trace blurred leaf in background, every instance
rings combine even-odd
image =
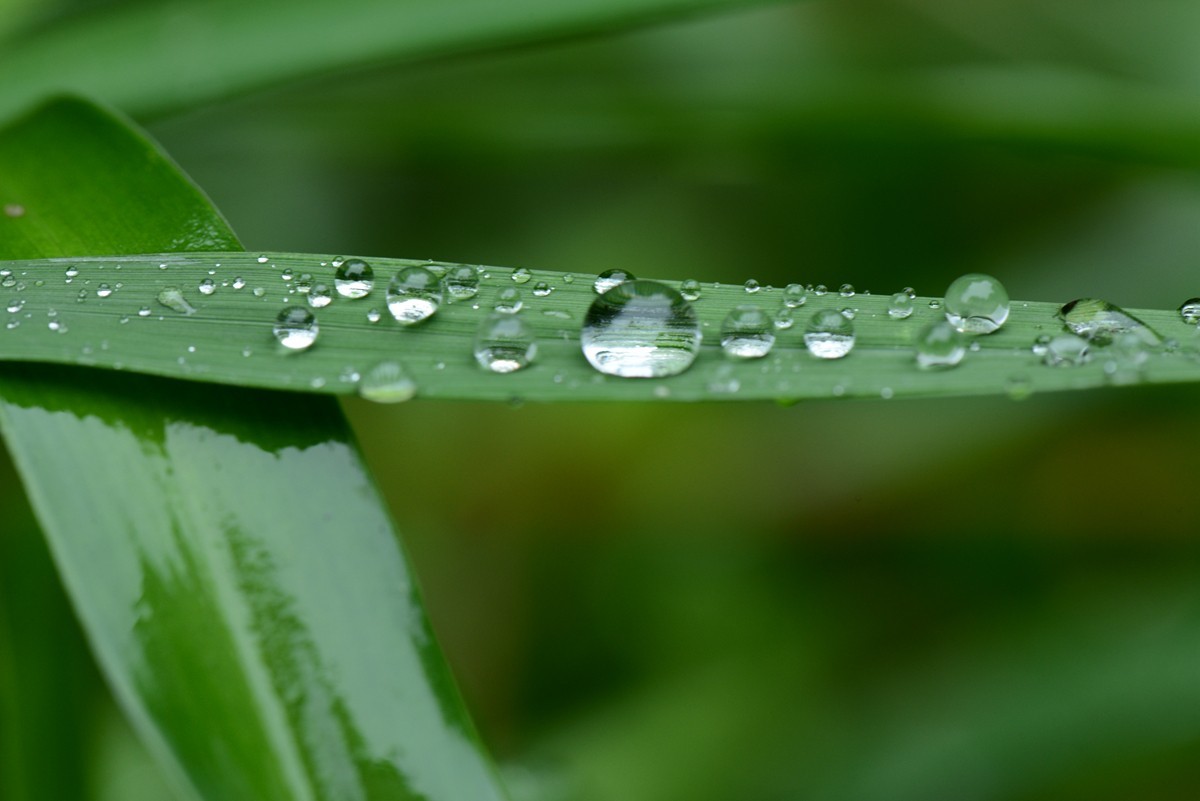
[[[486,738],[504,762],[517,799],[645,799],[1194,799],[1200,791],[1200,554],[1194,532],[1196,389],[1183,386],[1008,400],[807,403],[787,410],[765,405],[496,406],[415,402],[388,409],[350,401],[345,406],[409,543],[438,630]],[[1124,305],[1168,308],[1200,292],[1200,127],[1196,6],[1177,0],[1152,3],[901,0],[812,1],[682,21],[599,38],[570,39],[324,77],[142,120],[223,211],[249,248],[434,258],[590,273],[618,265],[646,277],[824,283],[888,294],[908,285],[934,295],[961,272],[997,274],[1015,298],[1062,301],[1093,295]]]

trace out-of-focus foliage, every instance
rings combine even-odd
[[[1200,746],[1200,550],[1189,526],[1195,494],[1196,391],[1130,388],[1065,397],[745,406],[492,406],[414,402],[397,408],[346,405],[409,542],[437,627],[479,722],[521,798],[626,799],[1194,799]],[[1053,301],[1093,295],[1124,305],[1166,308],[1200,292],[1200,126],[1195,119],[1199,17],[1193,3],[867,1],[818,0],[631,33],[324,79],[149,122],[154,134],[223,210],[249,249],[373,253],[586,272],[612,267],[705,280],[851,284],[880,294],[907,286],[935,295],[958,273],[980,270],[1001,277],[1014,297]]]

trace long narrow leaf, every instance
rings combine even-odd
[[[41,365],[6,366],[0,379],[0,424],[90,642],[112,687],[141,735],[188,792],[205,799],[482,799],[502,797],[423,616],[417,592],[387,513],[332,400]],[[0,254],[54,256],[69,252],[238,246],[227,226],[162,155],[111,115],[76,100],[49,105],[0,134],[0,165],[29,225],[0,231]]]

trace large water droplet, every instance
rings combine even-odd
[[[338,264],[335,270],[334,286],[338,294],[349,299],[356,299],[365,297],[372,291],[374,284],[374,270],[366,261],[359,259],[349,259]]]
[[[824,359],[842,358],[851,352],[855,343],[854,325],[852,321],[836,310],[824,309],[815,313],[808,324],[804,337],[805,346],[813,356]]]
[[[976,335],[989,334],[1000,328],[1008,318],[1010,305],[1007,292],[998,280],[988,275],[973,273],[958,277],[947,289],[944,300],[946,318],[955,328],[964,333]]]
[[[480,323],[474,345],[474,355],[480,366],[495,373],[510,373],[528,366],[536,358],[537,346],[531,329],[518,314],[494,312]]]
[[[1058,315],[1073,333],[1091,340],[1100,345],[1107,345],[1117,336],[1124,333],[1135,334],[1145,345],[1156,346],[1162,344],[1162,339],[1156,332],[1139,319],[1113,304],[1103,300],[1091,298],[1073,300],[1060,308]]]
[[[609,269],[600,273],[593,283],[593,289],[598,294],[603,294],[625,282],[636,280],[634,274],[628,271],[620,269]]]
[[[317,338],[319,331],[319,327],[315,316],[308,309],[298,306],[284,308],[277,316],[273,331],[275,337],[282,347],[294,351],[298,351],[306,349],[313,345]]]
[[[914,307],[913,299],[907,292],[900,292],[893,295],[889,301],[888,312],[889,317],[893,319],[906,319],[913,313]]]
[[[1045,349],[1043,355],[1043,362],[1048,365],[1062,367],[1071,367],[1083,365],[1091,359],[1090,344],[1088,340],[1074,334],[1063,333],[1055,336],[1045,343]]]
[[[655,378],[679,374],[691,366],[699,350],[701,331],[694,309],[679,292],[663,284],[645,280],[632,280],[609,289],[593,302],[586,315],[581,333],[582,350],[589,363],[601,373],[628,378]]]
[[[774,326],[770,314],[755,306],[744,305],[733,308],[726,317],[721,328],[721,347],[728,356],[739,359],[761,358],[769,353],[775,341]]]
[[[478,293],[480,284],[478,272],[471,266],[459,265],[448,270],[442,281],[444,289],[451,302],[470,299]]]
[[[915,346],[915,354],[918,367],[922,369],[952,368],[961,362],[966,352],[966,336],[948,321],[943,320],[932,323],[924,327],[917,335]]]
[[[307,297],[307,301],[310,306],[314,308],[322,308],[329,305],[333,300],[333,291],[325,284],[321,283],[317,283],[311,287]]]
[[[438,310],[443,298],[440,282],[435,274],[429,270],[418,266],[410,266],[399,271],[391,281],[387,294],[388,309],[397,321],[405,325],[412,325],[428,319]]]
[[[358,384],[358,393],[362,398],[379,403],[397,403],[409,400],[416,394],[417,386],[415,382],[399,362],[389,360],[378,363],[364,373]]]

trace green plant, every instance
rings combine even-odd
[[[1010,408],[933,400],[931,412],[817,411],[829,433],[803,436],[782,410],[728,418],[730,448],[692,408],[535,412],[559,434],[585,421],[568,460],[510,417],[475,428],[493,410],[406,405],[401,416],[351,404],[360,434],[413,530],[469,532],[456,548],[483,551],[475,577],[508,588],[550,548],[539,606],[570,600],[600,641],[574,660],[537,639],[530,676],[553,682],[556,669],[618,687],[625,676],[651,677],[628,705],[615,704],[547,749],[571,752],[565,789],[511,777],[521,797],[793,797],[926,797],[958,789],[984,797],[1095,797],[1098,759],[1117,788],[1186,775],[1197,733],[1181,712],[1194,696],[1192,548],[1169,542],[1189,459],[1179,454],[1134,472],[1140,440],[1046,435],[1091,410],[1067,399]],[[106,112],[64,99],[10,125],[0,142],[6,205],[0,247],[24,304],[0,339],[5,364],[0,386],[7,441],[99,664],[139,733],[182,791],[208,798],[495,798],[501,794],[433,645],[387,515],[330,394],[355,390],[345,376],[393,355],[399,336],[419,397],[474,400],[781,399],[1036,392],[1130,380],[1103,357],[1077,369],[1043,367],[1028,348],[1038,334],[1058,331],[1057,302],[1018,305],[1010,323],[953,371],[917,372],[910,346],[929,297],[907,323],[885,319],[886,295],[813,298],[803,309],[854,302],[862,342],[850,360],[812,367],[792,333],[772,362],[728,365],[710,349],[692,371],[664,381],[596,380],[571,335],[592,299],[589,278],[619,252],[590,246],[606,239],[548,200],[525,242],[545,236],[575,258],[534,276],[554,283],[552,316],[527,315],[542,342],[537,368],[499,377],[480,372],[469,357],[478,312],[454,303],[413,332],[369,324],[355,302],[322,309],[320,347],[288,358],[274,352],[268,328],[281,300],[221,289],[209,301],[191,291],[209,276],[280,290],[281,268],[329,270],[328,257],[241,250],[229,227],[159,152]],[[522,248],[471,258],[462,223],[489,224],[467,196],[486,193],[487,175],[529,163],[524,147],[554,161],[597,134],[604,159],[580,167],[559,191],[574,202],[616,162],[637,173],[680,146],[699,107],[704,160],[673,155],[676,170],[702,172],[706,188],[729,189],[721,174],[757,175],[734,157],[790,168],[794,146],[860,148],[906,185],[905,155],[929,162],[927,139],[1015,143],[1040,158],[1064,148],[1127,165],[1194,169],[1195,124],[1167,89],[1150,93],[1098,74],[959,72],[992,106],[936,102],[940,76],[914,73],[887,84],[844,77],[791,94],[768,59],[739,79],[737,94],[759,88],[731,134],[720,126],[720,82],[692,106],[686,97],[625,112],[617,101],[575,130],[556,119],[559,154],[505,142],[532,121],[504,97],[400,118],[420,147],[440,216],[421,217],[422,200],[402,206],[460,261],[529,262]],[[121,6],[19,37],[7,64],[23,78],[0,96],[10,112],[59,89],[82,90],[148,118],[168,113],[158,133],[198,148],[224,126],[239,127],[256,155],[313,130],[354,172],[387,163],[388,113],[385,75],[323,92],[333,111],[284,95],[270,117],[237,100],[206,113],[194,104],[329,69],[508,45],[732,3],[432,4],[311,4]],[[129,786],[88,779],[85,736],[66,736],[91,677],[85,661],[46,658],[40,634],[71,631],[17,507],[5,537],[3,683],[7,797],[79,797]],[[795,273],[775,244],[745,257],[740,245],[779,204],[759,202],[748,214],[658,239],[645,235],[624,254],[657,278],[704,280],[700,314],[712,331],[746,291],[712,280],[786,282]],[[845,237],[847,278],[917,284],[904,209],[889,206],[878,246]],[[1180,348],[1152,354],[1132,378],[1141,383],[1194,381],[1193,330],[1172,311],[1136,313]],[[774,534],[792,526],[758,510],[796,492],[829,498],[799,525],[828,533],[798,550]],[[372,243],[387,220],[371,212],[391,191],[358,181],[369,196],[346,229],[357,253],[415,253]],[[624,230],[661,222],[677,207],[637,183],[631,208],[598,202]],[[1118,530],[1114,552],[1049,545],[1018,530],[1032,520],[1076,534]],[[1110,425],[1131,407],[1178,423],[1187,395],[1134,390],[1108,410]],[[1076,183],[1049,199],[1081,216],[1116,171],[1078,169]],[[1123,127],[1124,109],[1038,102],[1049,86],[1059,99],[1131,97],[1142,113]],[[503,545],[468,538],[479,527],[534,538],[521,562],[505,562]],[[269,191],[233,190],[232,206],[293,191],[268,164],[255,180]],[[1052,770],[1037,755],[1060,733],[1043,709],[1083,748]],[[923,656],[894,671],[871,675],[863,657],[912,647]],[[429,466],[441,453],[488,467],[439,483]],[[1022,431],[1015,445],[978,435],[983,410]],[[871,534],[861,561],[841,550],[840,534],[900,530],[898,542]],[[600,59],[620,87],[625,56],[644,66],[652,42]],[[965,598],[987,633],[973,638],[943,607]],[[763,45],[788,11],[737,20]],[[180,286],[201,312],[187,315],[154,300],[168,286]],[[600,547],[586,535],[619,528],[650,545]],[[981,460],[1002,465],[983,488],[953,476]],[[948,262],[989,248],[932,241],[923,247]],[[977,666],[1015,644],[1015,658],[1015,680]],[[513,85],[555,70],[510,54]],[[395,105],[437,107],[446,68],[427,98],[410,86]],[[1133,723],[1136,744],[1094,723],[1101,712]],[[25,626],[23,610],[35,597],[49,598],[45,626]],[[922,516],[943,516],[965,543],[942,542]],[[569,97],[590,70],[567,62],[569,81],[546,94]],[[722,533],[757,530],[758,550],[732,549]],[[893,643],[855,601],[906,631]],[[1119,535],[1122,520],[1155,533],[1151,546]],[[354,144],[374,140],[377,163],[355,164]],[[455,173],[438,154],[444,139],[467,164]],[[542,634],[575,629],[544,608]],[[577,476],[571,483],[549,481],[557,457]],[[1059,492],[1098,507],[1063,512]],[[299,225],[284,247],[311,251]],[[864,170],[860,186],[888,185],[877,170]],[[57,721],[40,740],[29,718]],[[863,491],[874,500],[867,511],[847,509]],[[45,362],[122,367],[122,371],[84,370]],[[1030,473],[1008,496],[1005,475]],[[963,719],[988,721],[962,738]],[[668,461],[689,441],[697,455]],[[371,258],[385,277],[399,264]],[[780,577],[772,561],[800,563]],[[822,598],[841,613],[816,616]],[[487,147],[495,164],[469,161]],[[788,599],[799,576],[804,603]],[[906,269],[879,270],[880,255]],[[907,709],[910,693],[931,710]],[[1088,637],[1093,618],[1113,619]],[[1132,304],[1166,305],[1158,294]]]

